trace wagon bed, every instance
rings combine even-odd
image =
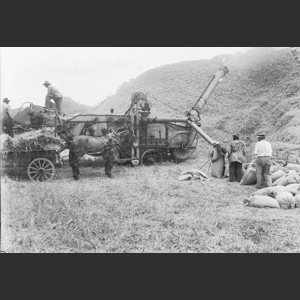
[[[53,179],[55,175],[55,166],[57,155],[57,150],[40,150],[14,151],[5,151],[1,150],[1,169],[4,171],[14,169],[26,169],[29,179],[35,181],[49,181]]]

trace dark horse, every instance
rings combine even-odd
[[[89,136],[85,136],[85,135],[73,137],[69,134],[65,132],[64,137],[68,141],[69,155],[69,165],[71,166],[73,174],[73,178],[78,181],[79,177],[79,171],[78,164],[81,157],[85,154],[98,157],[100,156],[104,157],[105,161],[105,172],[108,177],[112,176],[111,172],[113,167],[114,162],[118,159],[119,155],[121,139],[121,135],[125,133],[130,133],[132,143],[136,142],[135,141],[135,136],[131,130],[128,129],[124,131],[119,133],[113,130],[104,136],[99,137]]]

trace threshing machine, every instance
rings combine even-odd
[[[200,122],[200,115],[204,106],[216,88],[218,84],[229,71],[226,66],[221,66],[220,68],[212,78],[208,85],[192,109],[187,114],[184,118],[179,119],[175,118],[151,118],[151,102],[147,100],[147,96],[139,91],[132,94],[130,108],[122,115],[110,114],[106,115],[92,114],[80,114],[66,119],[66,125],[70,133],[74,136],[87,134],[91,134],[95,136],[102,136],[105,131],[112,129],[117,131],[125,126],[134,132],[137,143],[134,145],[125,139],[120,146],[121,151],[119,162],[130,162],[134,165],[140,164],[145,165],[159,164],[165,161],[169,158],[175,158],[176,161],[182,161],[187,159],[195,152],[198,142],[197,133],[212,146],[218,143],[211,138],[202,130]]]

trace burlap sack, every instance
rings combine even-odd
[[[278,201],[273,198],[266,196],[254,195],[256,196],[252,196],[249,200],[249,202],[248,206],[261,207],[279,208],[280,208]]]
[[[284,191],[277,193],[277,194],[275,198],[278,202],[281,207],[283,206],[287,206],[291,204],[295,203],[295,200],[292,194],[292,193]]]
[[[256,173],[256,169],[251,167],[248,167],[248,168],[242,178],[240,184],[243,185],[250,185],[255,184],[257,180]]]

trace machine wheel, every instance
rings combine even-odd
[[[55,167],[54,165],[49,159],[45,158],[37,158],[33,160],[32,160],[29,165],[27,169],[27,172],[30,179],[34,181],[41,181],[39,182],[45,181],[52,180],[55,174]]]
[[[163,159],[162,154],[157,150],[153,150],[151,149],[144,152],[141,158],[141,164],[145,166],[151,166],[159,164],[159,165],[162,164]]]
[[[184,160],[188,159],[195,151],[197,147],[198,141],[199,140],[195,139],[192,145],[188,145],[188,133],[185,131],[180,131],[174,135],[170,140],[170,144],[171,148],[170,151],[177,159]]]

